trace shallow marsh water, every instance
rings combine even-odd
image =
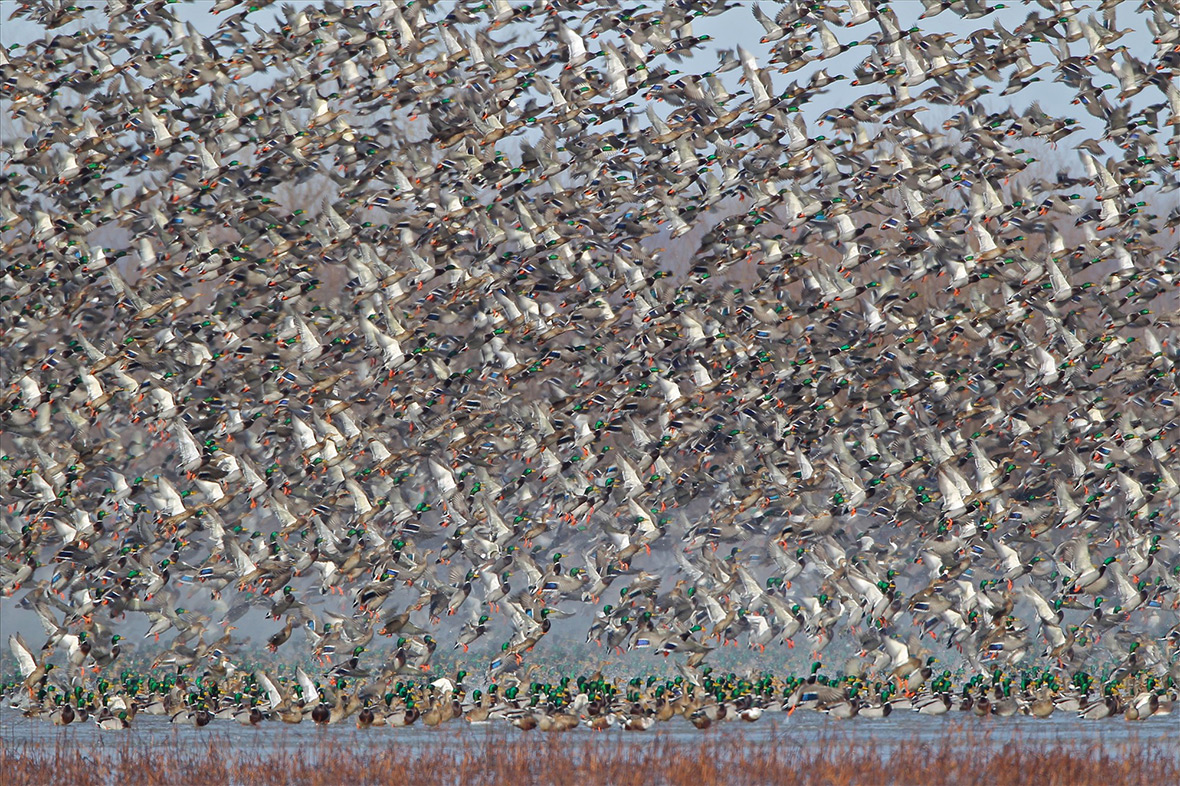
[[[773,716],[752,724],[731,721],[702,732],[677,719],[647,732],[577,730],[563,734],[524,732],[504,724],[471,726],[458,722],[436,730],[421,728],[357,730],[352,723],[321,728],[307,722],[294,726],[271,722],[254,729],[223,721],[202,729],[174,727],[161,717],[139,717],[129,731],[103,732],[92,724],[60,728],[0,711],[0,781],[6,786],[41,786],[50,782],[113,786],[339,786],[524,786],[529,783],[550,786],[831,786],[835,784],[877,784],[881,786],[960,786],[969,782],[994,786],[1114,786],[1119,783],[1146,786],[1180,783],[1180,729],[1172,716],[1131,724],[1121,719],[1088,723],[1066,714],[1046,720],[1019,718],[932,717],[903,713],[889,719],[841,721],[813,713]]]
[[[395,743],[426,746],[443,745],[458,752],[518,738],[553,737],[568,741],[602,739],[641,746],[657,739],[679,743],[729,737],[746,741],[803,745],[819,739],[869,745],[885,752],[899,746],[955,744],[1001,748],[1020,746],[1070,745],[1111,750],[1127,744],[1158,746],[1180,758],[1180,715],[1156,716],[1139,722],[1127,722],[1120,717],[1091,722],[1061,711],[1044,720],[1026,716],[978,718],[968,713],[928,716],[902,710],[884,719],[838,720],[817,712],[773,713],[752,724],[733,720],[701,732],[680,718],[657,726],[646,732],[628,732],[615,728],[600,733],[583,726],[562,735],[520,731],[504,723],[471,725],[458,720],[435,730],[418,725],[396,729],[386,727],[358,730],[353,720],[322,728],[308,721],[294,725],[268,721],[252,728],[221,719],[201,729],[170,724],[163,716],[138,715],[129,730],[104,732],[91,722],[60,728],[5,708],[0,711],[0,744],[32,750],[53,748],[63,742],[84,748],[117,746],[129,741],[137,745],[167,748],[214,744],[224,752],[313,750],[325,746],[340,746],[354,752]]]

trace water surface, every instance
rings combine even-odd
[[[58,728],[44,720],[31,720],[8,708],[0,709],[0,744],[32,753],[52,750],[61,744],[87,750],[131,746],[161,749],[214,746],[222,754],[240,751],[259,753],[301,750],[320,754],[325,747],[338,747],[354,753],[391,744],[445,748],[461,755],[464,750],[478,750],[500,741],[528,736],[580,742],[599,739],[615,744],[650,745],[656,742],[690,743],[730,738],[754,743],[806,745],[817,741],[855,743],[887,752],[901,746],[964,744],[976,749],[1022,747],[1067,746],[1095,748],[1114,753],[1121,745],[1145,745],[1180,755],[1180,716],[1173,714],[1131,723],[1119,718],[1091,722],[1061,711],[1044,720],[1025,716],[977,718],[969,713],[928,716],[902,710],[885,719],[840,720],[815,712],[771,713],[754,723],[735,721],[716,724],[706,731],[697,730],[681,718],[657,725],[647,732],[627,732],[617,728],[597,733],[584,726],[562,735],[520,731],[503,722],[473,726],[458,720],[436,730],[420,726],[358,730],[354,720],[322,728],[308,721],[294,725],[267,721],[257,727],[246,727],[229,720],[215,721],[203,729],[174,725],[162,716],[137,715],[130,730],[104,732],[91,721]]]

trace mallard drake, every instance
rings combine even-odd
[[[1009,694],[1007,686],[1001,687],[997,686],[993,691],[993,696],[991,702],[991,708],[992,714],[1002,717],[1010,717],[1016,714],[1020,709],[1017,699]]]
[[[32,697],[36,688],[42,685],[48,678],[50,672],[55,668],[54,664],[37,660],[19,632],[10,635],[8,641],[10,649],[16,660],[23,681],[22,685]]]
[[[944,714],[950,710],[952,703],[948,694],[941,693],[922,697],[920,700],[914,701],[913,710],[921,714],[928,715],[940,715]]]
[[[624,729],[628,731],[648,731],[656,722],[654,717],[647,714],[641,713],[639,714],[630,714],[623,716],[622,723]]]
[[[852,699],[831,703],[824,707],[823,711],[831,717],[842,719],[848,719],[856,717],[859,711],[859,700],[854,698]]]
[[[386,725],[395,728],[409,726],[414,724],[419,719],[421,714],[419,709],[411,700],[401,707],[397,709],[392,709],[386,716]]]
[[[204,708],[200,708],[193,710],[189,709],[183,710],[175,714],[169,719],[172,724],[189,725],[199,728],[209,725],[213,719],[213,714]]]
[[[377,719],[373,709],[366,704],[357,714],[357,729],[367,729],[373,726]]]
[[[233,714],[233,719],[241,725],[248,726],[257,726],[264,720],[264,716],[261,710],[257,706],[239,707]]]
[[[130,723],[127,710],[121,710],[116,713],[112,712],[109,708],[105,708],[95,717],[95,721],[99,728],[105,731],[126,729],[130,727]]]
[[[54,726],[64,726],[68,725],[74,721],[76,715],[72,706],[66,701],[61,701],[57,707],[50,713],[50,719]]]
[[[1106,695],[1102,700],[1092,703],[1085,708],[1079,711],[1078,716],[1088,720],[1098,720],[1106,718],[1119,713],[1120,707],[1118,700],[1114,696]]]
[[[858,717],[871,718],[884,718],[889,717],[893,709],[892,703],[888,701],[878,704],[872,704],[860,706],[858,712]]]
[[[764,708],[760,706],[750,706],[742,708],[738,712],[738,717],[742,720],[748,722],[754,722],[760,719],[764,712]]]
[[[473,692],[474,704],[470,706],[463,716],[468,723],[475,724],[483,724],[489,722],[491,711],[491,705],[489,695],[477,689]]]
[[[326,725],[330,723],[333,715],[333,707],[324,702],[315,705],[311,712],[311,718],[314,723],[321,725]]]

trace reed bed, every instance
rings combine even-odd
[[[1084,746],[1068,742],[997,745],[977,740],[945,738],[936,744],[869,743],[835,734],[809,740],[787,737],[751,741],[739,736],[709,737],[696,741],[675,740],[658,733],[640,738],[617,734],[552,736],[489,733],[484,740],[440,734],[437,741],[412,743],[392,741],[352,750],[326,741],[287,748],[249,748],[214,739],[195,746],[168,743],[145,746],[131,738],[83,747],[68,742],[0,744],[0,771],[6,786],[38,786],[49,783],[128,784],[132,786],[214,785],[223,786],[336,786],[435,785],[614,784],[618,786],[732,786],[880,784],[884,786],[907,786],[911,784],[1012,786],[1034,783],[1049,786],[1111,786],[1115,784],[1180,783],[1180,758],[1163,745],[1133,741],[1114,746]]]

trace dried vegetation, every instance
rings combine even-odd
[[[787,784],[794,786],[857,784],[1008,785],[1110,786],[1114,784],[1166,784],[1180,782],[1180,756],[1162,745],[1139,741],[1097,747],[1065,742],[1004,745],[946,737],[934,745],[868,744],[833,734],[819,741],[783,736],[774,741],[715,736],[695,743],[662,735],[641,738],[608,734],[571,739],[491,733],[482,745],[442,731],[435,743],[398,742],[348,751],[333,743],[258,751],[215,739],[199,746],[172,744],[144,746],[130,736],[103,746],[77,747],[64,738],[46,745],[0,746],[0,768],[5,786],[39,786],[46,783],[129,784],[143,786],[223,784],[312,786],[427,785],[613,784],[617,786],[723,786]]]

